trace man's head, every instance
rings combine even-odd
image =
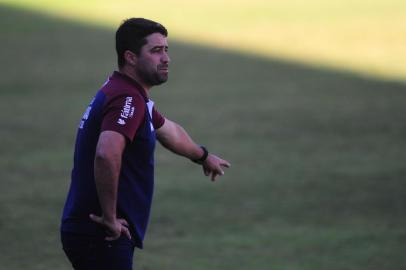
[[[169,59],[167,51],[168,50],[167,37],[168,33],[165,27],[158,23],[153,21],[141,18],[132,18],[126,20],[121,24],[116,33],[116,48],[118,59],[118,64],[120,69],[128,67],[135,72],[135,76],[145,84],[150,87],[151,86],[160,84],[166,81],[168,76],[168,69]]]

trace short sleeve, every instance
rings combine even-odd
[[[103,110],[103,118],[101,126],[101,131],[112,130],[110,131],[115,131],[125,136],[128,140],[132,141],[138,129],[143,122],[145,114],[145,102],[141,96],[137,95],[127,95],[119,95],[108,99],[105,104]]]
[[[159,129],[164,124],[165,120],[165,118],[156,110],[155,105],[152,110],[152,120],[154,128],[155,129]]]

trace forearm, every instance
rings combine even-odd
[[[166,128],[170,129],[171,132],[168,132],[158,137],[159,140],[162,145],[171,151],[177,154],[193,160],[202,157],[203,151],[200,146],[196,144],[184,129],[179,125],[171,121]],[[165,120],[168,121],[170,120]]]
[[[120,167],[120,161],[111,158],[100,156],[96,156],[94,164],[95,182],[101,208],[105,219],[111,221],[116,218],[117,192],[118,186],[118,182]]]
[[[230,163],[212,154],[208,154],[207,150],[203,150],[200,146],[195,143],[184,129],[179,125],[165,118],[165,122],[163,126],[157,130],[157,137],[161,144],[171,151],[175,153],[186,157],[192,160],[196,161],[203,166],[204,173],[208,176],[209,174],[214,182],[217,175],[223,175],[224,173],[222,167],[229,167]]]

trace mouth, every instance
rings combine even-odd
[[[158,70],[168,72],[169,70],[169,66],[167,65],[160,65],[162,66],[158,66]]]
[[[169,68],[167,67],[165,68],[159,68],[158,71],[165,73],[169,73]]]

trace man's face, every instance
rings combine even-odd
[[[161,84],[167,81],[168,77],[169,69],[169,63],[170,61],[168,53],[168,45],[166,37],[159,33],[154,33],[146,37],[147,43],[141,48],[139,56],[137,58],[136,71],[140,79],[144,81],[145,84],[151,87],[155,85]]]

